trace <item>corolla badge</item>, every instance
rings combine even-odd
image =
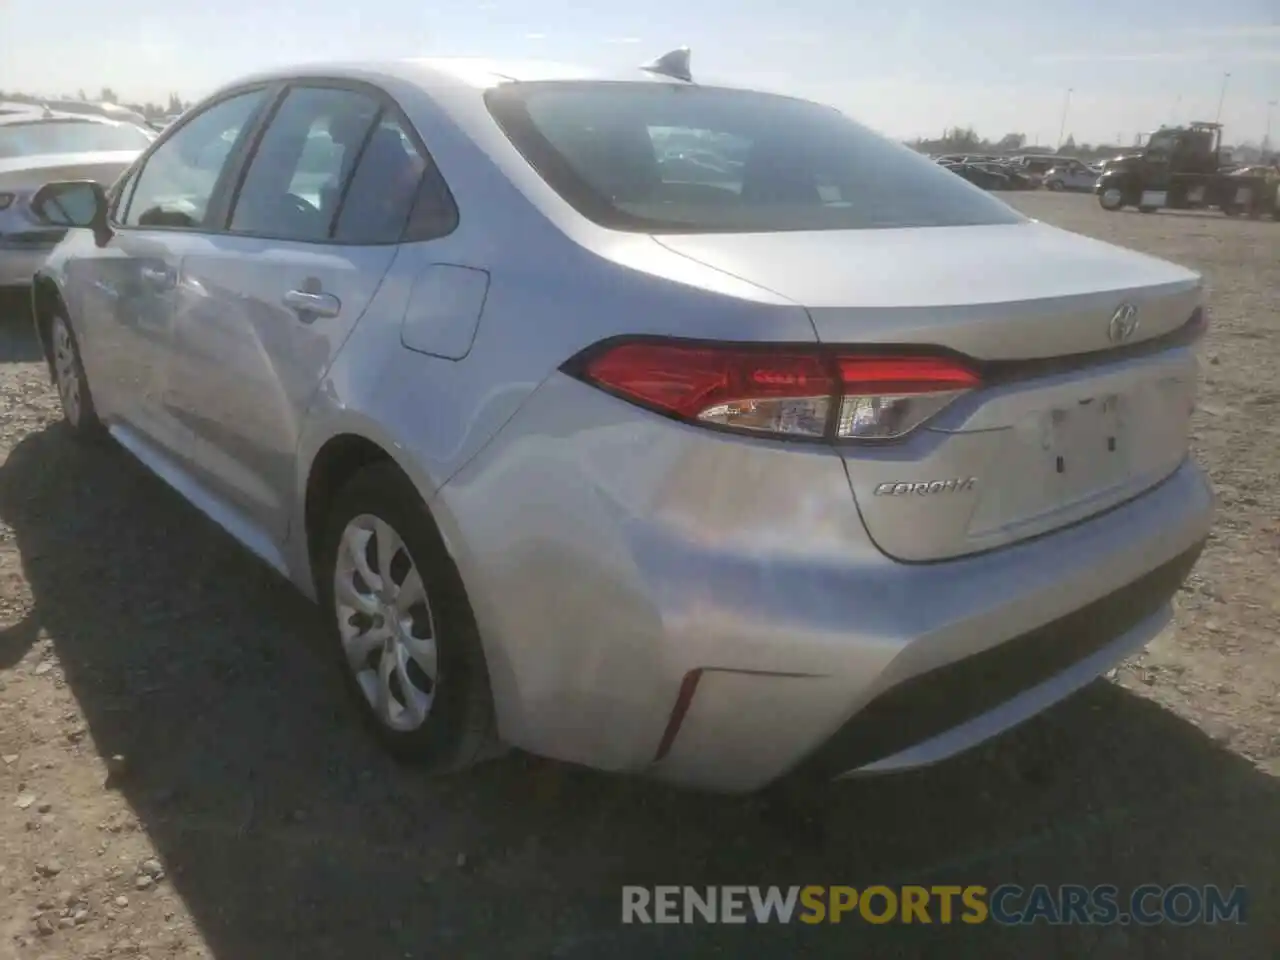
[[[1123,343],[1129,340],[1137,330],[1139,325],[1138,308],[1132,304],[1123,302],[1114,312],[1109,322],[1108,331],[1108,337],[1114,343]]]
[[[945,480],[878,483],[873,492],[873,496],[902,496],[912,494],[922,496],[950,493],[962,493],[974,491],[978,481],[976,477],[953,477]]]

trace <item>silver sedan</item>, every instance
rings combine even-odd
[[[35,202],[49,222],[74,226],[40,273],[35,291],[37,327],[73,433],[114,439],[323,608],[334,654],[360,714],[388,749],[441,769],[465,765],[504,743],[563,760],[729,791],[754,790],[789,772],[830,777],[907,769],[949,757],[1042,711],[1142,647],[1170,623],[1170,601],[1210,529],[1211,492],[1187,452],[1204,305],[1201,278],[1184,268],[1035,223],[938,166],[823,105],[750,90],[694,84],[671,58],[651,69],[602,75],[538,64],[432,60],[310,68],[247,77],[186,112],[109,192],[75,181],[46,186]]]
[[[1069,161],[1050,168],[1043,177],[1042,184],[1046,189],[1058,191],[1092,191],[1099,177],[1098,171],[1078,161]]]

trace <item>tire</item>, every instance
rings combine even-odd
[[[1059,192],[1064,190],[1064,185],[1062,181],[1053,180],[1055,181],[1049,181],[1045,186],[1051,191]]]
[[[367,727],[392,756],[440,772],[462,769],[495,752],[494,717],[487,667],[474,617],[460,577],[431,518],[411,482],[392,464],[384,461],[363,469],[334,496],[316,564],[317,592],[344,683]],[[368,572],[385,576],[391,584],[379,599],[359,572],[352,546],[368,530],[372,531],[362,555]],[[406,591],[411,573],[417,571],[422,587],[420,603],[405,603],[398,616],[391,598],[398,593],[403,600],[418,591]],[[388,578],[377,555],[379,545],[393,546],[397,540],[402,548],[391,551]],[[370,616],[349,602],[354,600],[376,613]],[[382,709],[377,706],[379,694],[387,701]]]
[[[62,311],[53,314],[49,327],[49,345],[52,377],[57,390],[65,421],[76,439],[87,442],[98,442],[106,437],[106,429],[97,415],[78,343],[69,321]]]
[[[1123,191],[1117,187],[1109,187],[1102,190],[1099,194],[1099,203],[1103,210],[1110,212],[1115,212],[1120,210],[1124,205],[1123,201],[1124,199]]]

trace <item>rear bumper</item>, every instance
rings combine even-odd
[[[1092,681],[1119,660],[1139,650],[1171,622],[1169,600],[1193,567],[1203,547],[1201,542],[1137,580],[1068,615],[973,656],[939,667],[892,687],[864,706],[802,766],[822,775],[847,775],[904,769],[941,760],[1012,727]]]
[[[917,766],[965,749],[1061,699],[1149,640],[1169,619],[1169,601],[1209,531],[1213,498],[1199,469],[1188,460],[1156,488],[1104,514],[1021,544],[945,562],[906,564],[890,560],[869,541],[857,513],[842,463],[834,452],[747,441],[671,424],[565,378],[553,378],[535,393],[499,437],[442,489],[433,507],[461,571],[484,640],[501,736],[515,745],[555,758],[728,791],[751,791],[802,765],[828,776]]]

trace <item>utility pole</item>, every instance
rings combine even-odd
[[[1069,108],[1073,88],[1068,88],[1066,92],[1061,118],[1059,135],[1056,149],[1061,150],[1065,131],[1065,126]]]
[[[1262,142],[1262,147],[1263,161],[1265,162],[1271,147],[1270,139],[1272,119],[1272,113],[1278,102],[1277,100],[1272,100],[1267,103],[1266,119],[1264,136]]]
[[[1223,76],[1216,118],[1214,123],[1220,123],[1225,96],[1229,79],[1231,75],[1229,72],[1225,72]]]

